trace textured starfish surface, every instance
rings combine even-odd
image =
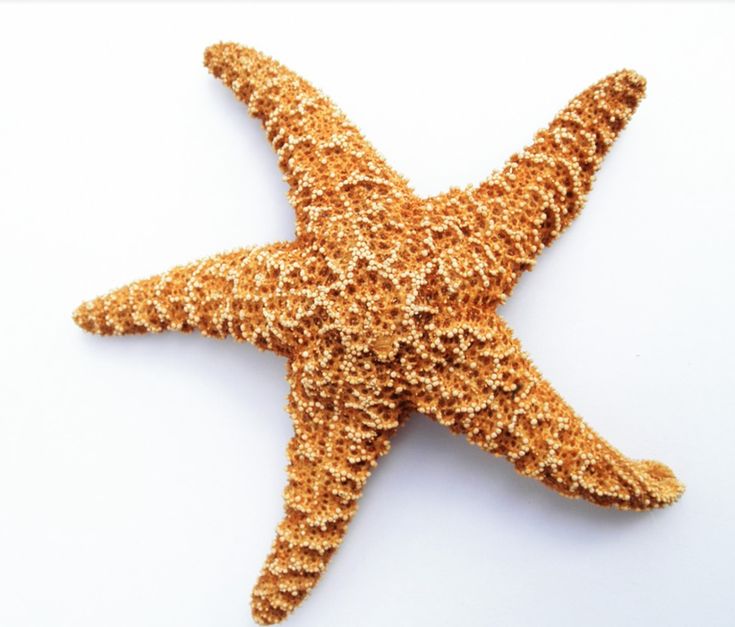
[[[530,144],[479,185],[419,199],[327,97],[281,64],[250,48],[224,42],[206,49],[205,64],[262,122],[283,171],[297,219],[296,240],[218,254],[130,284],[79,306],[73,317],[84,330],[103,335],[196,330],[219,339],[228,336],[286,356],[290,393],[288,406],[295,430],[288,447],[289,464],[284,516],[251,597],[253,617],[265,625],[283,620],[315,585],[344,536],[370,472],[411,410],[418,410],[490,453],[507,458],[517,470],[566,496],[626,509],[644,510],[673,503],[684,490],[668,467],[658,462],[630,460],[586,425],[539,373],[497,311],[522,274],[579,213],[603,157],[644,96],[645,80],[628,69],[612,74],[576,96]]]

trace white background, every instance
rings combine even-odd
[[[421,195],[479,181],[523,145],[577,92],[612,71],[630,66],[648,78],[648,96],[607,159],[581,218],[540,260],[502,310],[545,375],[595,428],[631,457],[657,458],[670,465],[689,488],[678,505],[651,513],[617,512],[562,498],[416,414],[374,474],[346,540],[320,583],[287,623],[293,627],[352,625],[726,625],[733,619],[732,562],[734,551],[734,282],[735,10],[714,5],[401,5],[93,5],[0,6],[0,458],[0,624],[9,627],[225,627],[250,624],[249,595],[280,519],[290,421],[285,411],[284,359],[232,342],[177,335],[111,339],[84,335],[69,318],[77,303],[118,285],[221,250],[293,237],[294,222],[276,162],[257,121],[202,66],[203,48],[222,39],[253,45],[279,59],[329,93]]]

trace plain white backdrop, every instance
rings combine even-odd
[[[522,146],[576,93],[612,71],[629,66],[648,78],[648,96],[609,155],[583,214],[523,279],[503,312],[544,374],[592,426],[630,457],[659,459],[670,465],[689,488],[676,506],[647,514],[611,511],[563,498],[415,414],[373,476],[346,539],[321,582],[287,623],[296,626],[727,625],[733,616],[735,378],[734,283],[735,10],[726,5],[336,5],[165,5],[1,5],[0,15],[0,624],[9,627],[231,627],[250,624],[249,595],[280,519],[290,421],[286,413],[285,361],[245,345],[174,334],[114,339],[83,335],[69,317],[79,302],[127,282],[210,253],[293,237],[294,222],[274,156],[257,122],[202,66],[202,51],[214,41],[233,40],[256,47],[281,60],[330,95],[421,195],[479,181]]]

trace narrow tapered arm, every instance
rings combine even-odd
[[[276,537],[252,594],[251,606],[255,620],[263,625],[281,621],[299,604],[318,581],[335,551],[342,541],[357,507],[364,486],[379,457],[388,452],[390,444],[389,439],[402,422],[401,409],[361,396],[325,379],[306,362],[291,359],[288,378],[291,386],[288,408],[294,422],[294,434],[288,446],[288,481],[284,496],[284,517],[278,527]]]
[[[172,330],[187,332],[198,330],[204,335],[222,338],[229,336],[278,351],[285,344],[277,314],[283,314],[286,301],[278,292],[278,276],[287,274],[293,263],[289,244],[276,244],[268,246],[242,249],[209,257],[127,285],[80,305],[73,314],[74,322],[87,331],[101,335],[123,335]]]
[[[635,111],[645,92],[645,79],[630,70],[623,70],[610,75],[582,92],[560,111],[549,126],[536,134],[533,143],[519,153],[512,155],[503,168],[475,187],[464,190],[454,190],[428,200],[434,204],[453,203],[462,207],[469,206],[489,215],[493,225],[484,235],[503,271],[502,291],[507,297],[523,271],[532,267],[538,254],[556,238],[578,215],[594,182],[594,176],[612,145]]]
[[[674,502],[685,489],[668,467],[655,461],[629,459],[602,438],[579,417],[540,374],[502,319],[496,314],[486,325],[458,327],[437,334],[437,345],[446,356],[427,379],[428,383],[417,395],[418,409],[485,450],[510,460],[520,473],[537,479],[565,496],[586,499],[599,505],[641,510],[663,506]],[[454,352],[455,346],[463,346],[463,351]]]
[[[213,75],[222,80],[248,108],[251,115],[261,120],[269,140],[276,151],[279,164],[290,187],[289,200],[296,210],[297,234],[309,228],[310,223],[324,208],[337,206],[358,211],[363,203],[388,197],[399,197],[410,192],[406,181],[392,169],[332,101],[301,77],[273,59],[253,49],[232,43],[221,43],[209,47],[205,53],[205,65]]]

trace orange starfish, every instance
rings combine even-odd
[[[600,505],[642,510],[673,503],[684,489],[667,467],[657,462],[629,460],[587,426],[540,375],[496,310],[540,253],[578,215],[602,159],[644,95],[645,80],[628,69],[608,76],[573,99],[525,150],[512,156],[502,169],[477,186],[424,199],[416,196],[333,103],[299,76],[255,50],[228,43],[209,47],[204,63],[261,120],[290,187],[289,198],[297,214],[296,240],[219,254],[131,284],[79,306],[73,317],[84,330],[104,335],[198,329],[203,335],[247,341],[287,357],[294,435],[288,447],[289,464],[284,517],[252,595],[253,618],[267,625],[284,619],[311,591],[343,538],[371,469],[389,448],[390,439],[412,410],[418,410],[491,453],[508,458],[520,473],[535,478],[567,497],[586,499]]]

